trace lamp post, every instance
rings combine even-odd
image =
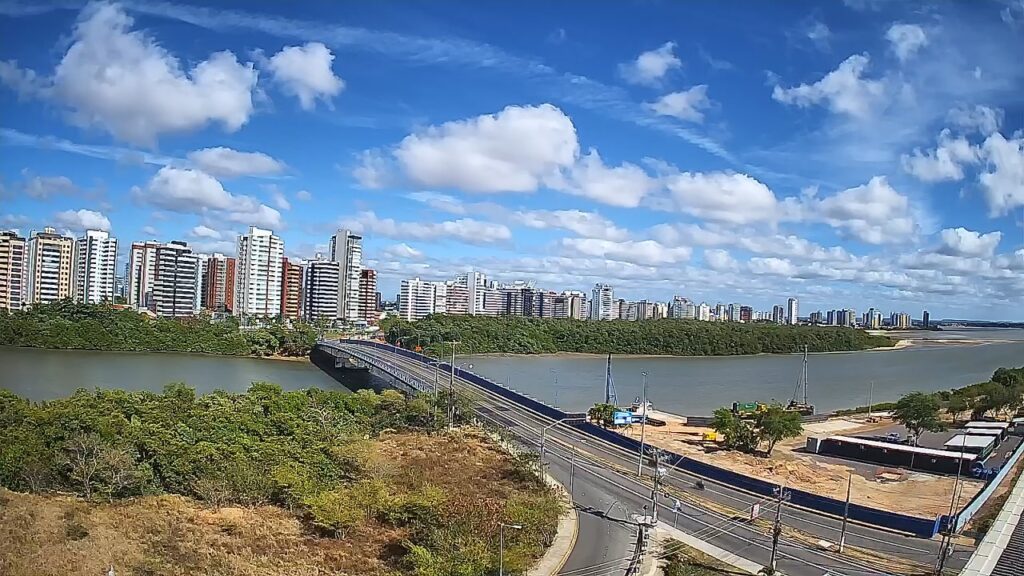
[[[509,524],[499,523],[499,576],[504,576],[503,565],[504,539],[504,529],[509,528],[519,530],[523,528],[523,525],[513,524]]]
[[[549,425],[542,428],[541,433],[540,458],[542,469],[545,463],[546,447],[546,432],[551,428],[571,418],[567,417],[558,420]]]
[[[646,371],[642,371],[643,385],[642,406],[643,414],[641,422],[641,433],[640,446],[638,458],[638,476],[642,476],[643,461],[645,438],[645,426],[647,418],[647,378],[648,374]]]
[[[449,385],[448,406],[448,427],[450,431],[454,426],[454,411],[455,407],[454,402],[454,383],[456,364],[455,366],[456,350],[456,346],[460,342],[452,340],[447,343],[451,345],[452,353],[450,368],[451,368]]]

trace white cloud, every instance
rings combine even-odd
[[[111,230],[111,224],[108,218],[100,212],[84,209],[78,210],[70,210],[59,212],[55,215],[55,221],[59,227],[68,229],[74,232],[80,232],[91,229],[107,231]]]
[[[686,261],[691,257],[692,249],[688,247],[667,247],[654,240],[632,241],[623,241],[619,242],[594,238],[562,238],[562,246],[571,254],[576,254],[593,257],[597,257],[643,265],[654,265],[676,263]]]
[[[919,25],[896,23],[889,28],[886,34],[886,38],[891,44],[893,50],[902,63],[913,57],[920,49],[928,44],[928,39],[924,30]]]
[[[393,164],[378,151],[374,150],[365,150],[356,155],[356,165],[351,174],[362,187],[370,189],[379,189],[388,186],[393,180],[390,173],[394,168]]]
[[[694,224],[673,225],[667,224],[659,224],[652,227],[647,231],[653,238],[664,244],[672,246],[683,245],[712,246],[722,246],[732,244],[736,237],[734,232],[711,229]]]
[[[909,199],[892,188],[885,177],[875,176],[867,184],[844,190],[821,200],[809,199],[813,218],[819,219],[838,229],[846,231],[859,240],[872,244],[890,243],[905,240],[915,233],[917,226],[911,214]]]
[[[773,221],[777,219],[776,209],[778,205],[775,195],[766,185],[745,174],[726,172],[696,173],[685,172],[665,175],[664,182],[677,210],[705,219],[736,224],[742,224],[760,221]]]
[[[701,123],[704,119],[704,110],[710,107],[711,103],[707,96],[707,85],[696,85],[684,91],[673,92],[663,96],[653,103],[648,103],[647,106],[657,114],[673,117],[690,122]]]
[[[335,57],[325,45],[319,42],[310,42],[302,46],[294,46],[286,47],[269,59],[268,66],[275,81],[279,83],[286,92],[297,97],[303,110],[314,110],[318,98],[328,106],[332,107],[332,98],[338,95],[345,87],[345,82],[332,71],[332,64]]]
[[[423,253],[420,251],[404,243],[400,243],[385,248],[382,252],[383,255],[390,258],[402,260],[407,259],[419,259],[423,257]]]
[[[567,230],[585,238],[593,238],[614,241],[621,241],[626,239],[629,235],[628,231],[615,225],[615,223],[595,212],[585,212],[577,210],[532,210],[515,212],[511,215],[514,222],[535,229],[557,228]]]
[[[962,106],[951,109],[946,117],[952,124],[961,128],[969,133],[975,131],[987,136],[999,130],[1005,114],[1002,109],[978,105],[972,107]]]
[[[671,70],[680,68],[682,64],[679,58],[675,56],[674,51],[676,44],[672,42],[667,42],[659,48],[641,53],[635,60],[620,65],[620,72],[627,81],[637,84],[657,86],[665,75]]]
[[[984,234],[959,227],[954,229],[943,229],[940,234],[942,244],[937,251],[941,254],[954,256],[988,258],[992,257],[1002,237],[1002,232],[996,231]]]
[[[51,196],[63,194],[71,194],[78,190],[78,189],[68,177],[62,176],[35,176],[23,169],[22,174],[25,179],[21,187],[29,197],[39,200],[48,200]]]
[[[232,178],[244,176],[266,176],[280,174],[285,168],[285,164],[262,152],[243,152],[224,147],[215,147],[196,150],[188,153],[187,158],[196,167],[212,175],[222,178]]]
[[[147,225],[140,230],[146,235],[152,238],[159,236],[159,231],[155,227]]]
[[[905,154],[900,158],[904,170],[923,182],[937,182],[951,180],[958,181],[964,178],[963,165],[972,164],[979,162],[979,149],[971,144],[963,137],[953,138],[948,129],[941,131],[938,140],[938,146],[934,151],[924,152],[917,148],[910,156]]]
[[[730,255],[728,251],[720,249],[709,249],[704,251],[704,261],[708,268],[717,271],[729,271],[738,269],[738,262]]]
[[[659,187],[657,180],[648,175],[643,169],[633,164],[625,163],[616,167],[606,166],[597,151],[592,149],[569,169],[567,178],[553,183],[553,187],[561,191],[585,197],[608,205],[620,207],[637,207],[642,199]]]
[[[163,167],[157,172],[144,189],[135,188],[134,193],[136,197],[149,204],[175,212],[184,213],[205,214],[208,210],[218,211],[229,221],[247,225],[253,225],[270,228],[280,227],[281,223],[280,212],[259,202],[253,197],[231,194],[224,189],[220,182],[208,174],[198,170]]]
[[[306,202],[312,200],[312,195],[309,191],[305,190],[300,190],[295,193],[295,198],[300,201]]]
[[[279,211],[264,204],[255,204],[250,206],[243,206],[238,209],[225,213],[225,217],[227,221],[236,223],[248,226],[252,225],[264,228],[278,228],[282,226],[281,215]]]
[[[154,147],[159,134],[191,131],[216,122],[229,132],[236,131],[247,122],[253,111],[252,92],[257,80],[257,73],[251,63],[241,64],[230,51],[218,52],[199,62],[186,73],[177,59],[144,32],[130,29],[134,21],[117,4],[93,3],[83,10],[74,28],[68,50],[38,93],[68,107],[71,120],[82,127],[98,126],[121,140]],[[3,77],[10,81],[11,75],[9,66]],[[25,86],[24,73],[17,85]]]
[[[1008,140],[998,132],[989,136],[982,145],[983,156],[987,162],[987,170],[979,176],[991,216],[1004,215],[1020,206],[1024,206],[1024,135]]]
[[[271,191],[271,198],[274,205],[277,209],[284,210],[291,210],[291,204],[285,195],[285,194],[275,187],[273,187]]]
[[[578,153],[578,145],[575,128],[569,118],[559,109],[549,104],[537,106],[509,106],[499,112],[459,121],[454,121],[407,136],[393,152],[408,178],[416,184],[429,187],[456,188],[472,192],[532,192],[545,182],[558,177],[560,169],[572,165]]]
[[[372,234],[395,239],[409,239],[429,241],[450,238],[469,244],[483,245],[504,243],[512,239],[510,228],[502,224],[480,221],[468,218],[434,223],[418,222],[399,222],[389,218],[380,218],[373,212],[366,211],[358,213],[356,217],[342,220],[339,227],[353,230],[365,234]]]
[[[405,196],[410,199],[424,204],[436,210],[461,215],[467,212],[466,207],[460,200],[450,195],[427,191],[418,191],[406,194]]]
[[[884,93],[884,86],[881,81],[862,78],[869,64],[869,57],[865,54],[857,54],[851,56],[841,63],[836,70],[830,72],[820,80],[812,84],[803,84],[790,88],[774,87],[772,95],[773,99],[782,103],[805,107],[825,102],[832,111],[859,118],[869,117],[872,111],[881,100]]]
[[[190,236],[197,238],[204,238],[216,240],[224,239],[224,234],[221,232],[205,225],[197,225],[190,230]]]
[[[754,274],[763,275],[774,275],[779,276],[792,277],[797,275],[797,268],[789,260],[772,257],[767,258],[755,257],[750,259],[747,265],[749,271]]]
[[[828,50],[829,46],[829,41],[831,37],[831,31],[827,25],[817,19],[810,22],[805,31],[806,36],[821,50]]]

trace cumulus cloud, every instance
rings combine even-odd
[[[481,221],[468,218],[441,222],[399,222],[389,218],[380,218],[374,212],[364,211],[351,218],[342,220],[339,226],[367,235],[376,235],[396,239],[408,239],[430,241],[445,239],[452,239],[468,244],[482,245],[506,243],[512,238],[510,229],[503,224]]]
[[[278,211],[259,202],[253,197],[232,194],[225,190],[219,181],[203,171],[170,167],[162,167],[144,188],[135,188],[134,195],[139,199],[148,204],[174,212],[196,214],[204,214],[208,211],[217,211],[224,219],[242,224],[273,228],[281,226],[281,217]]]
[[[896,23],[891,26],[886,33],[886,38],[891,44],[891,46],[898,59],[903,63],[913,57],[920,49],[928,44],[928,39],[926,33],[919,25]]]
[[[544,229],[555,228],[567,230],[586,238],[594,238],[615,241],[625,240],[629,235],[628,231],[615,225],[615,223],[595,212],[586,212],[578,210],[532,210],[515,212],[511,215],[514,222],[535,229]]]
[[[805,30],[806,37],[818,48],[822,50],[828,50],[831,36],[831,31],[827,25],[820,21],[816,20],[811,20],[808,24]]]
[[[300,201],[306,202],[312,200],[312,195],[309,191],[305,190],[300,190],[295,193],[295,198]]]
[[[146,235],[152,238],[159,236],[159,232],[154,226],[147,225],[140,230]]]
[[[673,92],[663,96],[653,103],[648,103],[647,107],[660,115],[670,116],[690,122],[701,123],[704,119],[704,110],[710,107],[711,103],[707,96],[707,85],[696,85],[684,91]]]
[[[772,257],[755,257],[748,260],[747,267],[751,273],[761,275],[774,275],[779,276],[792,277],[797,274],[797,268],[789,260]]]
[[[597,257],[643,265],[654,265],[675,263],[689,260],[692,253],[692,248],[683,246],[671,248],[665,246],[654,240],[632,241],[614,241],[595,238],[564,238],[561,245],[571,254],[576,254],[593,257]]]
[[[981,105],[976,105],[972,107],[962,106],[951,109],[946,118],[954,125],[969,133],[978,132],[985,136],[989,135],[999,130],[1004,117],[1004,110],[997,108],[992,108]]]
[[[283,192],[276,187],[272,187],[270,191],[271,193],[271,200],[276,208],[282,210],[291,210],[291,204]]]
[[[90,229],[108,231],[111,229],[111,224],[108,218],[100,212],[86,209],[81,209],[77,210],[70,210],[59,212],[54,216],[54,220],[59,227],[68,229],[74,232],[81,232]]]
[[[917,227],[911,213],[909,199],[892,188],[885,177],[875,176],[867,184],[844,190],[821,200],[811,200],[811,217],[821,220],[836,228],[847,232],[857,239],[870,244],[881,244],[902,241],[913,235]]]
[[[224,235],[222,232],[205,225],[197,225],[190,230],[190,236],[197,238],[204,238],[218,240],[223,239]]]
[[[565,179],[555,181],[552,186],[561,191],[585,197],[608,205],[622,207],[637,207],[645,197],[659,187],[657,180],[648,175],[643,169],[633,164],[625,163],[618,166],[609,166],[604,163],[597,151],[592,149],[571,166]]]
[[[711,270],[720,271],[729,271],[738,269],[738,262],[730,255],[728,251],[721,249],[709,249],[704,251],[704,262]]]
[[[916,148],[912,154],[901,156],[901,162],[904,170],[923,182],[958,181],[964,178],[964,165],[977,163],[979,159],[979,150],[963,137],[953,137],[948,129],[941,132],[938,139],[938,145],[934,151],[922,151]]]
[[[266,176],[279,174],[285,170],[285,164],[266,154],[259,152],[243,152],[224,147],[215,147],[196,150],[188,153],[187,158],[194,166],[207,173],[222,178],[232,178],[244,176]]]
[[[987,168],[979,177],[989,208],[990,216],[1005,215],[1016,208],[1024,205],[1024,135],[1009,139],[997,132],[989,136],[982,145],[982,153],[987,162]]]
[[[790,88],[783,88],[777,85],[773,88],[772,98],[779,102],[804,107],[824,103],[834,112],[860,118],[869,117],[884,95],[884,83],[863,77],[870,61],[867,54],[857,54],[849,57],[839,65],[837,69],[830,72],[820,80],[812,84],[803,84]]]
[[[385,248],[382,252],[384,256],[394,259],[419,259],[423,257],[423,253],[405,243],[400,243]]]
[[[298,98],[301,107],[306,111],[315,109],[317,100],[322,101],[328,108],[332,108],[332,98],[338,95],[345,87],[344,81],[333,72],[332,65],[335,57],[322,42],[310,42],[302,46],[287,46],[268,60],[268,67],[275,81],[280,84],[285,92]]]
[[[132,29],[133,21],[117,4],[93,3],[83,10],[74,28],[66,51],[50,78],[40,79],[30,72],[15,73],[16,65],[8,62],[0,79],[18,89],[25,90],[29,79],[33,80],[35,94],[51,99],[68,110],[71,120],[81,126],[102,128],[118,139],[141,145],[154,146],[159,134],[191,131],[215,122],[228,132],[236,131],[247,122],[253,111],[252,93],[257,81],[257,73],[251,63],[241,64],[231,51],[216,52],[207,59],[199,61],[186,73],[180,61],[144,32]]]
[[[938,253],[953,256],[988,258],[993,256],[1002,236],[1002,232],[996,231],[984,234],[959,227],[957,228],[943,229],[940,233],[941,245],[937,251]]]
[[[21,187],[25,194],[32,198],[39,200],[47,200],[56,195],[75,193],[79,189],[67,176],[39,176],[33,175],[27,170],[23,170],[22,174],[25,179]]]
[[[673,53],[676,46],[675,42],[667,42],[659,48],[641,53],[635,60],[620,65],[620,74],[630,83],[652,86],[657,86],[670,70],[677,69],[682,66],[682,61]]]
[[[663,180],[677,210],[705,219],[736,224],[764,221],[772,221],[777,219],[776,210],[778,203],[774,193],[763,183],[745,174],[726,172],[696,173],[685,172],[666,175]]]

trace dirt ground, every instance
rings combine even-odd
[[[912,473],[864,463],[843,461],[837,458],[824,458],[795,451],[804,447],[808,436],[865,434],[892,424],[886,417],[875,423],[869,423],[863,418],[839,418],[805,426],[805,435],[778,443],[770,459],[723,450],[706,452],[701,441],[701,434],[711,429],[700,427],[686,426],[680,418],[653,410],[650,417],[666,420],[666,427],[646,426],[646,441],[651,444],[711,464],[743,474],[842,500],[846,495],[848,480],[852,474],[851,501],[889,511],[924,517],[932,517],[947,513],[956,478],[916,472]],[[960,497],[961,507],[984,486],[980,481],[963,481]],[[640,427],[635,425],[619,432],[637,439],[640,435]]]
[[[176,495],[149,496],[110,503],[85,501],[72,495],[16,493],[0,488],[0,576],[93,576],[104,574],[113,565],[116,574],[170,575],[307,576],[330,574],[389,576],[399,573],[392,561],[409,535],[398,529],[369,520],[341,538],[319,537],[294,513],[277,506],[213,508],[189,498]],[[457,494],[451,507],[462,513],[498,518],[493,512],[514,497],[537,497],[538,488],[515,479],[510,458],[492,442],[469,430],[453,435],[394,434],[377,440],[365,464],[372,475],[388,477],[401,486],[417,486],[427,482],[451,494]]]

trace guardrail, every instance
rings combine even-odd
[[[945,515],[930,519],[890,512],[853,503],[849,504],[849,519],[885,529],[900,531],[924,538],[932,538],[948,520]],[[663,451],[664,462],[668,468],[678,468],[723,484],[763,496],[772,496],[778,485],[708,464],[668,451]],[[553,419],[567,418],[567,413],[467,371],[456,368],[455,375],[513,402]],[[843,516],[845,501],[790,488],[786,488],[791,494],[791,504],[835,516]],[[638,441],[587,422],[571,424],[586,433],[632,452],[637,452],[640,447]],[[353,344],[383,349],[422,362],[436,362],[433,358],[387,344],[362,340],[341,340],[342,344]],[[450,364],[440,363],[446,372],[451,370]]]

